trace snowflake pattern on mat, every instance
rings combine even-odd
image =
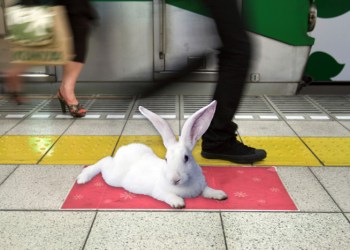
[[[260,204],[266,204],[266,200],[262,199],[259,199],[257,202]]]
[[[96,183],[95,181],[94,186],[99,187],[103,187],[104,185],[104,183],[100,181],[97,182]]]
[[[271,187],[269,190],[272,192],[276,192],[276,193],[280,191],[280,189],[276,187]]]
[[[244,198],[248,196],[245,192],[238,191],[240,192],[235,192],[234,195],[235,197],[240,198]]]
[[[125,193],[120,194],[120,198],[124,199],[125,200],[131,199],[130,200],[136,197],[136,195],[132,193],[128,192],[123,192]]]
[[[251,179],[255,182],[261,182],[262,180],[262,179],[258,177],[254,177]]]
[[[75,195],[74,195],[73,199],[76,200],[81,200],[85,197],[81,194],[77,194]]]

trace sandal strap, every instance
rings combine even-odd
[[[81,113],[86,112],[86,110],[82,105],[78,103],[79,104],[73,105],[67,105],[71,113],[72,112],[77,113]]]

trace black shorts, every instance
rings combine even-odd
[[[90,20],[87,17],[79,15],[68,15],[68,17],[71,28],[73,39],[73,47],[75,56],[74,56],[72,61],[76,62],[85,63],[88,47],[88,41],[90,32],[91,24]]]

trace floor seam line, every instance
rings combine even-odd
[[[322,187],[326,193],[327,193],[334,203],[338,208],[341,213],[345,216],[344,212],[339,205],[335,200],[328,190],[326,188],[318,177],[312,170],[309,166],[308,168],[311,173],[316,179]]]

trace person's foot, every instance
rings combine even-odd
[[[27,100],[23,97],[23,93],[21,92],[8,92],[10,100],[11,100],[18,105],[26,104],[27,102]]]
[[[210,159],[219,159],[226,160],[237,163],[246,164],[250,164],[259,161],[263,160],[267,155],[266,151],[262,149],[256,149],[245,145],[237,140],[234,140],[214,148],[208,148],[202,149],[201,155],[205,158]]]
[[[87,110],[80,104],[68,104],[64,97],[62,95],[60,90],[58,90],[57,95],[57,97],[60,103],[61,107],[63,113],[66,113],[66,109],[67,107],[69,111],[72,116],[78,118],[85,117]]]

